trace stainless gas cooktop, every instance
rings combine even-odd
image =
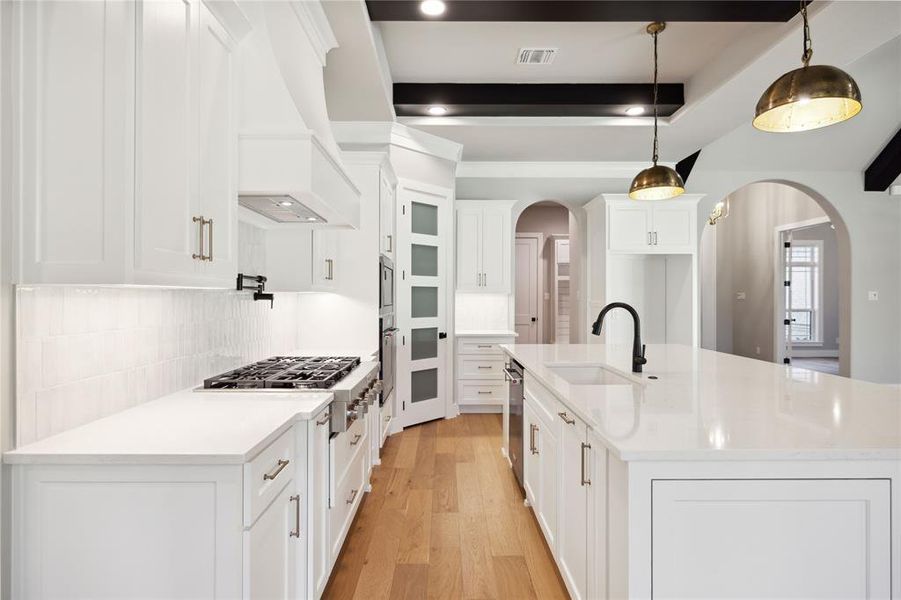
[[[244,389],[248,390],[261,389],[330,389],[358,366],[361,362],[359,357],[314,357],[276,356],[244,366],[204,380],[204,389]]]

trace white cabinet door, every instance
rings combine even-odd
[[[210,259],[203,264],[203,275],[223,283],[232,284],[237,270],[237,197],[235,184],[237,136],[234,125],[236,121],[234,95],[234,46],[228,34],[204,4],[199,4],[198,63],[199,140],[198,173],[200,212],[209,221],[205,234],[206,252]]]
[[[531,503],[533,511],[537,516],[539,509],[538,505],[540,498],[537,492],[539,488],[541,472],[536,444],[536,431],[538,422],[534,407],[527,398],[523,405],[523,450],[523,486],[527,500]]]
[[[318,229],[313,231],[312,237],[313,243],[312,262],[313,260],[312,272],[313,276],[312,285],[314,289],[325,290],[331,290],[336,288],[338,284],[338,273],[339,267],[337,259],[338,241],[338,232],[330,229]]]
[[[538,453],[538,460],[540,473],[538,491],[538,509],[536,513],[539,524],[552,551],[556,555],[558,532],[558,524],[560,467],[559,463],[560,449],[559,429],[557,423],[546,421],[541,413],[536,411],[538,416],[535,434],[535,447]]]
[[[138,4],[137,76],[136,80],[135,269],[147,274],[141,280],[148,281],[167,276],[191,275],[198,267],[193,255],[206,253],[200,246],[200,224],[192,219],[201,216],[195,177],[197,156],[195,45],[199,2],[180,0],[162,0]]]
[[[653,245],[655,250],[661,252],[685,252],[690,253],[695,251],[695,205],[678,204],[676,200],[674,204],[655,205],[653,209]]]
[[[395,187],[389,180],[385,173],[380,173],[380,189],[379,193],[380,211],[380,252],[394,261],[395,253],[396,236],[394,223],[395,207]]]
[[[296,580],[295,555],[299,538],[291,533],[299,533],[300,496],[294,491],[293,480],[286,486],[246,533],[245,598],[275,600],[294,599],[296,592]]]
[[[500,208],[484,208],[482,212],[481,235],[481,264],[482,280],[481,291],[488,292],[509,293],[511,288],[510,241],[510,212],[507,207]]]
[[[607,491],[607,450],[595,432],[589,431],[589,443],[591,447],[589,451],[588,468],[591,483],[588,491],[587,514],[587,544],[586,561],[591,567],[587,569],[587,598],[605,598],[607,593],[607,563],[608,533],[607,524],[608,514]]]
[[[615,204],[610,206],[608,217],[608,242],[610,250],[619,251],[646,251],[650,245],[651,219],[651,209],[642,203],[630,204]]]
[[[329,578],[330,559],[329,550],[329,408],[319,414],[314,421],[310,421],[310,433],[309,482],[308,509],[310,516],[307,532],[310,537],[311,567],[311,585],[314,598],[319,598],[324,590]]]
[[[891,598],[892,543],[891,538],[891,491],[889,479],[800,479],[796,480],[748,479],[744,480],[658,480],[653,482],[652,584],[655,598]]]
[[[568,416],[574,423],[563,423],[561,433],[560,503],[557,558],[561,574],[572,598],[576,600],[588,599],[587,589],[588,577],[586,554],[588,541],[587,512],[588,491],[591,484],[591,476],[588,463],[590,447],[587,442],[588,431],[586,425],[578,419]]]
[[[125,266],[126,211],[133,198],[132,170],[134,161],[133,118],[130,107],[133,103],[135,4],[110,1],[106,2],[29,2],[17,4],[20,21],[10,24],[11,40],[19,54],[16,64],[20,84],[16,119],[22,152],[10,153],[21,178],[17,203],[21,212],[20,271],[16,280],[21,283],[121,283]],[[17,90],[4,90],[4,97],[12,97]]]
[[[456,212],[456,290],[465,292],[482,291],[482,268],[480,259],[482,238],[482,208],[458,208]]]

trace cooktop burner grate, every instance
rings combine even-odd
[[[330,389],[361,363],[360,357],[303,357],[275,356],[204,380],[204,389]]]

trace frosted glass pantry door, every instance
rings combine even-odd
[[[450,273],[447,264],[448,243],[452,226],[452,191],[416,182],[400,180],[397,190],[398,218],[397,269],[395,273],[398,298],[396,304],[399,340],[396,382],[401,408],[401,422],[405,427],[446,416],[447,390],[447,298]]]

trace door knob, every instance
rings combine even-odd
[[[537,322],[537,318],[535,317],[531,317],[531,322]]]

